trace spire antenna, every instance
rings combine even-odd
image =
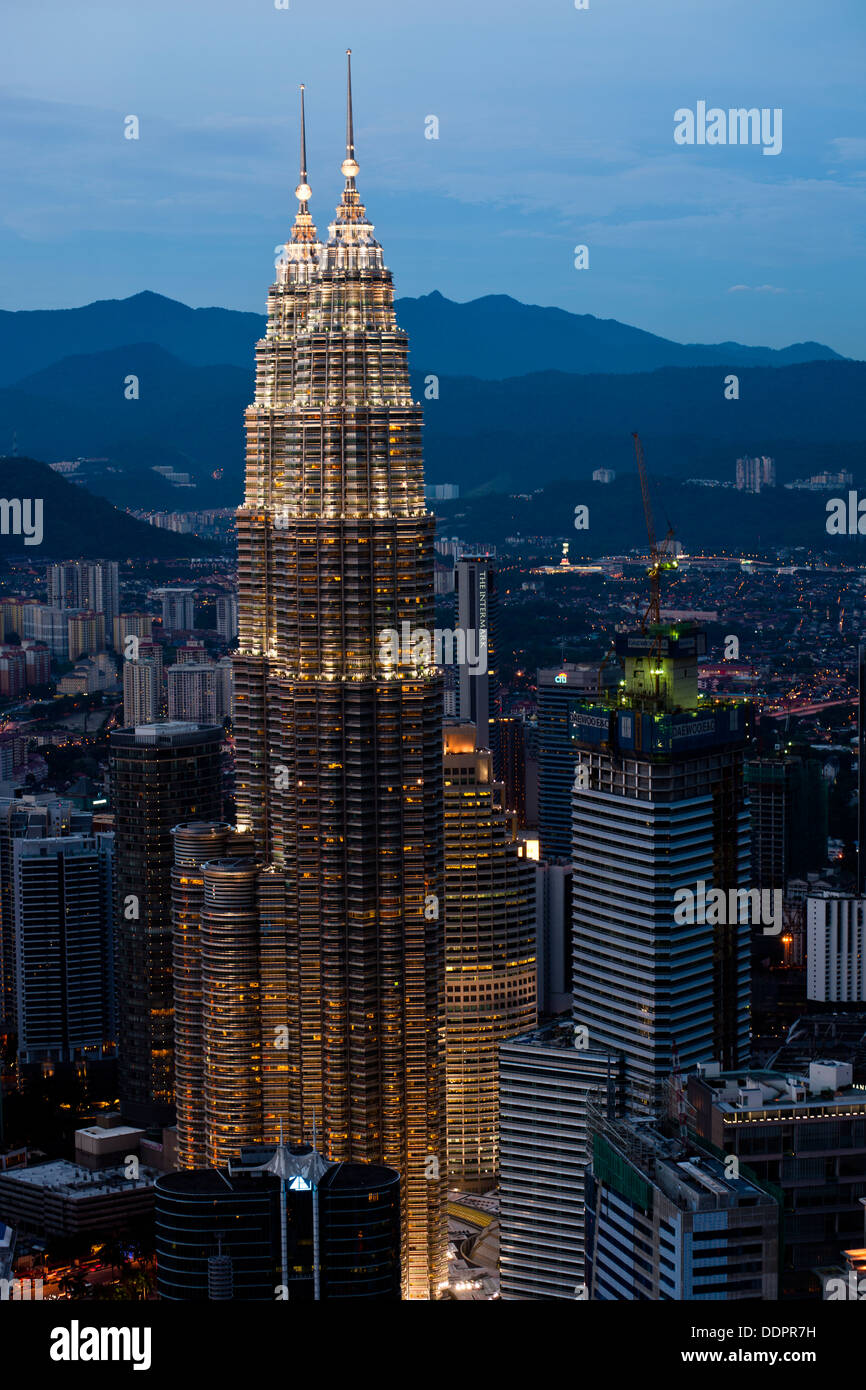
[[[355,157],[353,122],[353,109],[351,67],[351,49],[347,49],[347,111],[346,134],[346,157],[341,166],[341,172],[347,180],[348,186],[353,187],[353,181],[359,170]]]
[[[304,84],[300,85],[301,118],[300,129],[300,174],[299,183],[295,191],[295,195],[301,204],[300,210],[306,212],[306,206],[312,195],[308,182],[307,176],[306,153]]]

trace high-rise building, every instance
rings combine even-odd
[[[121,613],[113,619],[111,630],[113,641],[113,647],[118,653],[127,657],[134,657],[135,651],[134,644],[128,644],[128,638],[133,637],[139,639],[151,640],[153,632],[153,619],[151,614],[144,612]]]
[[[448,1178],[451,1184],[467,1190],[485,1190],[495,1184],[498,1172],[498,1049],[501,1042],[536,1026],[534,867],[519,854],[510,823],[501,806],[501,785],[494,782],[491,754],[475,748],[475,726],[459,724],[445,726],[444,749],[445,803],[445,1008]]]
[[[583,1171],[588,1159],[587,1104],[592,1090],[605,1088],[610,1118],[652,1118],[660,1112],[678,1056],[688,1067],[731,1055],[741,1066],[747,1058],[751,927],[737,895],[747,884],[749,844],[742,767],[749,712],[739,705],[700,698],[696,671],[704,635],[692,625],[658,625],[616,639],[624,674],[614,694],[547,702],[548,752],[558,736],[572,780],[572,1025],[504,1044],[501,1050],[501,1269],[503,1297],[570,1297],[567,1280],[582,1263],[584,1234]],[[518,1141],[543,1114],[544,1135],[533,1150],[544,1179],[523,1190],[530,1159],[518,1160]],[[734,914],[704,912],[700,886],[736,898]],[[541,1209],[540,1192],[551,1205],[555,1218]],[[512,1135],[506,1164],[505,1129]]]
[[[204,642],[199,639],[189,638],[177,647],[176,658],[177,664],[194,663],[198,664],[207,660],[207,650]]]
[[[806,931],[807,999],[815,1001],[849,1003],[866,1001],[866,899],[839,894],[824,893],[806,900]]]
[[[211,1167],[230,1162],[244,1145],[256,1142],[262,1133],[262,1043],[274,1050],[279,1040],[273,1036],[263,1040],[261,1021],[258,943],[257,888],[258,869],[253,859],[246,857],[210,860],[204,864],[199,936],[202,1006],[203,1105],[206,1158]]]
[[[498,773],[503,785],[503,803],[506,810],[516,815],[518,826],[523,827],[527,826],[526,805],[526,725],[523,717],[511,716],[498,716],[493,720],[494,728],[491,740],[498,753]]]
[[[92,823],[89,815],[77,812],[71,802],[52,795],[0,799],[0,1019],[6,1031],[15,1031],[17,1012],[14,886],[14,846],[19,839],[35,840],[64,835],[77,831],[88,832]]]
[[[237,640],[238,630],[238,603],[237,596],[233,594],[220,594],[216,600],[216,624],[217,630],[226,643],[233,646]]]
[[[156,1247],[159,1296],[167,1301],[216,1300],[274,1301],[276,1297],[293,1303],[329,1299],[397,1300],[400,1296],[400,1186],[398,1172],[384,1166],[328,1161],[307,1145],[247,1147],[228,1168],[192,1170],[162,1175],[156,1181]],[[285,1232],[285,1261],[281,1250]]]
[[[700,891],[745,889],[749,882],[749,826],[742,771],[749,711],[737,704],[702,699],[698,694],[697,667],[705,635],[691,624],[662,626],[646,635],[628,634],[617,638],[617,650],[626,670],[617,701],[572,710],[572,733],[580,755],[573,790],[573,955],[574,1021],[587,1027],[594,1047],[624,1057],[627,1114],[654,1115],[672,1064],[675,1044],[684,1069],[715,1058],[727,1066],[742,1065],[748,1057],[751,924],[738,897],[734,913],[701,910]]]
[[[225,669],[212,662],[187,662],[169,666],[166,671],[168,686],[168,719],[191,720],[197,722],[214,723],[221,722],[230,712],[224,675]]]
[[[50,677],[51,659],[49,649],[44,643],[29,640],[22,642],[21,647],[25,660],[25,671],[27,688],[31,688],[49,683]]]
[[[67,621],[67,648],[69,661],[76,661],[79,656],[104,650],[105,644],[105,624],[103,615],[91,610],[64,610]]]
[[[589,1047],[571,1023],[553,1023],[503,1044],[500,1050],[500,1268],[501,1297],[505,1300],[575,1299],[584,1285],[584,1170],[589,1160],[588,1101],[598,1090],[617,1086],[616,1062]]]
[[[19,646],[0,646],[0,696],[7,698],[15,698],[25,690],[27,683],[27,666],[25,654]]]
[[[111,635],[113,622],[119,612],[119,567],[117,561],[73,561],[50,565],[47,572],[48,604],[61,609],[74,609],[91,610],[103,616],[106,637]]]
[[[269,296],[267,333],[257,346],[256,396],[247,413],[246,496],[239,513],[239,647],[234,666],[238,826],[252,829],[264,865],[259,884],[264,1139],[300,1134],[315,1114],[323,1152],[328,1159],[389,1164],[401,1174],[404,1289],[410,1298],[434,1297],[445,1281],[445,1076],[440,1021],[444,998],[442,855],[441,678],[420,645],[400,643],[404,623],[433,637],[433,517],[424,504],[420,409],[412,397],[406,335],[395,323],[392,279],[356,188],[350,82],[344,192],[324,246],[310,218],[305,168],[296,193],[300,208]],[[275,1028],[288,1027],[289,1048],[274,1049]]]
[[[174,862],[171,878],[175,1072],[175,1083],[179,1164],[187,1169],[206,1166],[209,1150],[205,1108],[205,1008],[202,990],[202,930],[201,915],[204,902],[204,866],[213,861],[247,856],[252,850],[251,837],[238,834],[226,823],[196,821],[173,828]],[[217,1015],[212,1000],[208,1006],[208,1023]],[[219,987],[220,976],[209,982],[209,988]]]
[[[697,1301],[776,1300],[781,1210],[775,1194],[738,1170],[734,1171],[717,1154],[687,1139],[672,1137],[648,1121],[607,1122],[591,1104],[592,1160],[586,1176],[586,1296],[593,1301]]]
[[[116,820],[116,965],[120,1096],[125,1116],[134,1123],[169,1123],[173,1116],[174,1090],[171,877],[173,859],[172,828],[188,820],[218,820],[221,808],[220,762],[223,728],[176,722],[140,725],[110,735],[110,774],[112,802]]]
[[[535,884],[537,1002],[540,1015],[556,1015],[570,1010],[572,1003],[572,865],[551,863],[542,860],[534,865]]]
[[[113,833],[89,835],[70,835],[59,838],[17,839],[14,844],[15,961],[19,1064],[89,1061],[113,1054],[115,1038],[113,962]]]
[[[124,723],[130,727],[155,723],[160,717],[162,702],[162,688],[160,664],[154,656],[149,655],[136,660],[123,660]]]
[[[828,799],[827,782],[823,775],[821,763],[816,759],[762,757],[746,761],[744,771],[746,793],[750,803],[751,837],[751,884],[758,889],[784,889],[789,878],[826,865]]]
[[[578,751],[575,744],[573,710],[595,699],[603,700],[622,674],[614,664],[564,663],[560,667],[540,669],[537,674],[538,708],[538,745],[539,795],[538,817],[541,857],[547,860],[561,859],[570,862],[572,849],[571,800]]]
[[[464,643],[464,660],[458,660],[458,713],[461,721],[476,725],[478,749],[492,749],[491,723],[496,713],[496,695],[498,687],[498,611],[494,562],[489,555],[463,555],[457,562],[455,571],[457,631]],[[498,755],[495,768],[499,773]]]
[[[69,611],[48,605],[36,604],[23,604],[22,637],[39,641],[47,645],[53,660],[64,661],[69,660]]]
[[[194,629],[194,612],[195,590],[191,588],[169,587],[153,591],[152,596],[161,600],[163,629],[169,635]]]
[[[736,462],[736,490],[754,493],[761,493],[762,489],[776,487],[776,467],[774,458],[764,456],[738,458]]]

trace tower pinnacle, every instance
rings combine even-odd
[[[304,84],[300,85],[301,115],[300,138],[300,174],[299,183],[294,193],[301,205],[300,211],[306,212],[308,202],[311,197],[311,190],[307,181],[305,123]]]
[[[355,158],[353,123],[353,110],[351,72],[351,49],[347,49],[347,114],[346,137],[346,157],[341,166],[341,172],[347,180],[347,187],[354,187],[354,178],[360,170]]]

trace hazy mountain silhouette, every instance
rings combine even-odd
[[[18,553],[33,560],[87,558],[123,559],[140,557],[167,558],[209,553],[213,548],[206,542],[149,525],[118,510],[107,501],[66,480],[43,463],[31,457],[0,457],[0,496],[5,499],[42,499],[42,537],[41,544],[26,545],[22,535],[0,534],[0,557]]]
[[[796,344],[780,350],[729,343],[713,345],[680,344],[613,320],[521,303],[505,295],[491,295],[461,304],[436,293],[397,300],[397,322],[409,332],[413,366],[428,373],[495,379],[549,370],[577,373],[632,373],[668,366],[782,366],[798,362],[839,358],[829,347],[815,343]],[[253,344],[264,332],[265,316],[214,307],[195,309],[149,290],[123,300],[103,300],[72,310],[0,311],[0,385],[8,385],[63,358],[108,350],[128,344],[151,342],[191,365],[226,364],[249,368],[253,360]]]

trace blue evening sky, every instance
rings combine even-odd
[[[307,83],[311,210],[323,231],[339,193],[344,133],[344,49],[353,48],[358,182],[402,296],[439,291],[460,301],[491,293],[618,319],[681,341],[737,340],[774,346],[814,338],[852,356],[866,357],[863,257],[866,184],[865,0],[590,0],[586,11],[565,0],[294,0],[286,10],[258,0],[4,0],[2,55],[0,308],[65,307],[152,289],[192,304],[263,310],[276,244],[284,239],[295,207],[299,82]],[[711,106],[783,108],[783,148],[775,158],[752,146],[678,146],[673,139],[675,109]],[[124,140],[123,120],[132,113],[140,119],[140,140]],[[576,244],[589,246],[589,270],[573,268]],[[425,117],[439,118],[439,140],[425,139]]]

